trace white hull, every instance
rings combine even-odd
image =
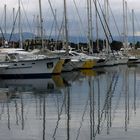
[[[111,66],[115,65],[115,60],[106,60],[103,62],[97,63],[95,67],[102,67],[107,66]]]
[[[127,64],[128,60],[128,58],[118,58],[117,62],[118,60],[118,64]]]
[[[55,67],[59,59],[57,58],[46,58],[46,59],[30,60],[15,61],[9,62],[0,62],[0,65],[6,65],[7,67],[0,69],[0,73],[1,77],[3,75],[24,75],[22,76],[27,75],[35,75],[48,74],[52,74]]]

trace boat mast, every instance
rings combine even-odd
[[[128,30],[127,17],[127,2],[124,0],[123,1],[123,16],[124,28],[123,26],[124,30],[123,28],[124,32],[124,49],[125,53],[126,53],[128,42]]]
[[[93,41],[92,28],[93,30],[92,23],[92,11],[91,0],[87,0],[87,11],[88,25],[88,41],[89,53],[93,53]]]
[[[100,51],[99,46],[99,31],[98,28],[99,30],[98,25],[98,15],[96,7],[97,9],[97,0],[95,0],[95,10],[96,24],[96,43],[97,51],[99,52]]]
[[[126,39],[125,34],[126,36],[125,27],[125,0],[123,0],[123,37],[124,49],[125,54],[126,52],[126,44],[125,41],[126,43],[125,39],[126,41],[125,37]]]
[[[40,23],[39,25],[40,22],[39,15],[37,15],[36,20],[36,25],[37,29],[36,34],[37,32],[37,37],[40,37],[41,36],[40,31]]]
[[[6,24],[7,16],[7,5],[5,3],[4,8],[5,17],[4,15],[5,18],[4,20],[5,22],[4,27],[5,33],[4,31],[6,37],[6,29],[7,25],[6,27],[7,23]]]
[[[108,10],[109,1],[108,0],[104,0],[104,4],[105,10],[104,12],[105,16],[105,31],[107,36],[106,37],[106,44],[105,42],[106,50],[107,54],[109,54],[110,48],[109,47],[109,43],[108,38],[109,40],[109,34],[108,27],[107,27],[109,24],[109,8]]]
[[[133,35],[133,45],[132,45],[135,50],[135,28],[134,15],[134,9],[132,9],[132,23]]]
[[[67,17],[67,9],[66,0],[64,0],[64,23],[65,37],[65,42],[66,54],[68,55],[69,54],[68,41],[68,33],[67,20],[68,22]]]
[[[15,23],[15,8],[13,8],[13,27]],[[14,40],[12,45],[13,47],[14,49]],[[14,31],[13,29],[13,33],[14,35]]]
[[[40,24],[41,32],[40,30],[41,34],[41,47],[43,50],[44,46],[43,35],[43,20],[42,13],[41,0],[39,0],[39,8],[40,20]]]
[[[19,6],[19,47],[22,48],[23,48],[22,41],[22,37],[21,32],[22,34],[21,27],[21,2],[22,1],[18,0]]]
[[[125,0],[125,7],[126,19],[126,46],[128,50],[128,17],[127,12],[128,14],[127,9],[128,11],[127,6],[127,2]]]

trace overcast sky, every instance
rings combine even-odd
[[[87,25],[86,0],[72,0],[67,0],[68,20],[69,30],[69,34],[74,35],[82,34],[87,32]],[[33,32],[35,26],[36,20],[35,16],[39,14],[39,0],[21,0],[22,4],[22,21],[23,31],[27,31],[31,30]],[[7,32],[11,32],[10,31],[12,27],[12,18],[13,16],[12,11],[14,7],[16,12],[18,8],[18,0],[2,0],[0,4],[0,15],[2,20],[0,22],[2,29],[4,26],[4,6],[6,3],[7,7]],[[48,0],[42,0],[42,7],[44,23],[44,27],[47,35],[51,34],[51,30],[53,21],[54,21]],[[122,21],[122,0],[109,0],[110,4],[112,10],[118,26],[121,33],[122,33],[123,22]],[[126,0],[128,3],[129,14],[128,18],[129,22],[128,21],[130,28],[131,28],[130,15],[131,9],[135,9],[135,14],[138,21],[134,24],[136,24],[136,32],[139,33],[140,31],[139,24],[140,20],[140,0]],[[57,13],[57,19],[60,27],[62,21],[63,9],[63,0],[50,0],[54,9],[56,9]],[[115,25],[113,19],[114,18],[110,18],[110,28],[112,32],[112,33],[116,33],[113,35],[117,35],[117,32],[115,28],[114,30]],[[74,1],[75,1],[78,8],[79,13],[82,20],[82,25],[80,22],[74,3]],[[104,0],[99,0],[102,6],[103,6],[103,4]],[[129,29],[129,34],[132,34],[132,30],[133,29]],[[93,16],[93,20],[94,21],[95,16],[94,18]],[[95,23],[93,22],[93,23],[95,27]],[[83,30],[82,26],[83,27],[85,28]],[[102,32],[102,31],[103,30],[99,31]]]

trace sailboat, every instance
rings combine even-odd
[[[0,77],[7,78],[13,78],[11,77],[20,78],[24,78],[45,76],[50,76],[52,74],[56,74],[60,73],[62,69],[57,66],[57,64],[59,60],[59,58],[57,57],[50,58],[45,56],[31,55],[27,55],[16,53],[0,53],[0,65],[3,67],[0,70]]]
[[[84,69],[93,68],[94,64],[95,66],[96,61],[95,57],[89,57],[86,55],[85,54],[76,52],[71,50],[71,46],[70,48],[68,41],[68,37],[67,20],[67,14],[66,1],[64,1],[64,33],[65,31],[64,36],[64,44],[63,48],[65,49],[61,50],[57,50],[51,51],[48,52],[52,55],[56,55],[60,57],[61,57],[62,60],[64,60],[63,68],[62,71],[70,71],[74,69]]]
[[[140,61],[139,59],[136,55],[132,54],[134,55],[130,55],[128,60],[128,64],[137,63],[139,63]],[[135,29],[134,16],[134,10],[132,10],[132,21],[133,35],[133,47],[135,50]],[[126,6],[126,8],[127,8],[127,7]]]
[[[21,32],[20,30],[20,48],[17,49],[13,48],[4,48],[0,49],[0,63],[1,67],[0,72],[0,77],[9,78],[13,77],[14,76],[15,78],[20,77],[24,77],[28,78],[31,77],[50,76],[50,74],[56,74],[61,73],[62,69],[63,62],[62,60],[61,62],[59,57],[49,57],[42,55],[35,55],[29,52],[27,52],[22,49]],[[20,0],[19,1],[19,24],[20,22]]]

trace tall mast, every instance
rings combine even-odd
[[[39,8],[40,20],[40,24],[41,32],[40,30],[41,34],[41,48],[43,49],[44,48],[43,37],[43,20],[42,13],[41,0],[39,0]]]
[[[97,0],[95,0],[95,10],[96,24],[96,44],[97,50],[99,53],[100,48],[99,50],[99,37],[98,24],[98,19],[97,6]]]
[[[126,36],[125,27],[125,0],[123,0],[123,43],[125,43],[125,34]],[[126,51],[126,44],[124,44],[124,51]]]
[[[128,27],[127,22],[127,2],[124,0],[123,1],[123,27],[124,41],[124,50],[126,54],[126,52],[128,41],[128,37],[127,39],[128,35],[128,29],[127,25]]]
[[[13,27],[15,23],[15,8],[13,8]],[[14,47],[14,40],[12,46]],[[14,31],[13,29],[13,33],[14,35]]]
[[[37,15],[36,20],[36,24],[37,30],[36,34],[37,32],[37,37],[41,37],[40,30],[40,22],[39,15]]]
[[[125,18],[126,22],[125,25],[126,23],[125,31],[126,29],[126,48],[128,48],[128,25],[127,21],[128,23],[127,10],[127,2],[125,0],[125,10],[126,20]]]
[[[135,48],[135,28],[134,15],[134,10],[132,8],[132,23],[133,35],[133,48]]]
[[[93,41],[92,28],[93,30],[92,23],[92,11],[91,0],[87,0],[87,11],[88,25],[88,40],[89,52],[93,53]]]
[[[7,5],[5,3],[4,8],[5,17],[4,15],[5,18],[4,21],[5,21],[4,28],[4,32],[6,36],[6,32],[7,24],[6,26],[7,22],[6,24],[7,14]]]
[[[13,26],[15,22],[15,8],[13,8]]]
[[[105,14],[105,23],[106,21],[105,26],[105,31],[107,36],[106,37],[106,51],[108,54],[110,50],[109,49],[109,41],[108,43],[109,34],[108,27],[107,27],[109,24],[109,8],[108,10],[109,1],[108,0],[104,0],[105,12],[104,10]]]
[[[65,28],[64,26],[65,34],[65,45],[67,56],[69,52],[68,43],[68,33],[67,20],[67,9],[66,0],[64,0],[64,20],[65,24],[64,22],[65,26],[64,24]]]
[[[22,48],[23,48],[22,43],[22,36],[21,33],[22,35],[21,26],[21,2],[22,1],[18,0],[19,6],[19,47]]]

